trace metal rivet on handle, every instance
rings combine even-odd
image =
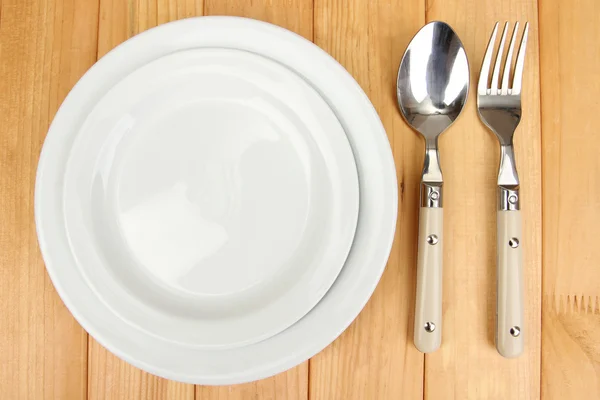
[[[433,245],[437,244],[438,242],[438,237],[434,234],[428,235],[426,240],[428,244]]]
[[[432,322],[426,322],[424,326],[424,328],[428,333],[432,333],[435,329],[436,327],[434,323]]]
[[[510,329],[510,333],[513,337],[517,337],[519,336],[521,332],[519,327],[517,326],[515,326]]]
[[[514,237],[509,240],[509,246],[512,248],[517,248],[519,245],[519,240],[516,238]]]
[[[439,198],[439,192],[437,191],[432,191],[429,196],[430,198],[430,199],[434,200],[438,200]]]
[[[515,196],[514,194],[509,196],[508,200],[510,204],[516,204],[517,200],[518,199],[516,195]]]

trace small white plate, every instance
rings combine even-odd
[[[357,82],[332,58],[312,43],[297,35],[276,26],[247,19],[231,17],[201,17],[169,23],[147,31],[121,44],[96,63],[73,88],[58,111],[47,136],[39,163],[36,185],[35,212],[39,242],[49,275],[65,304],[85,329],[106,348],[133,365],[160,376],[185,382],[201,384],[232,384],[263,378],[281,372],[310,358],[329,344],[354,320],[371,295],[383,271],[390,252],[396,224],[397,202],[397,186],[394,163],[389,143],[378,115]],[[344,129],[353,151],[357,167],[360,189],[360,209],[354,241],[344,267],[332,287],[315,307],[296,323],[278,334],[254,344],[226,349],[205,349],[167,341],[138,328],[119,317],[94,291],[78,266],[70,248],[65,225],[63,190],[67,156],[86,118],[107,91],[132,72],[157,59],[179,51],[204,48],[224,48],[248,51],[271,59],[291,69],[313,86],[334,112]]]
[[[322,298],[340,272],[352,244],[358,213],[358,177],[350,145],[336,116],[315,90],[291,70],[265,57],[236,49],[193,49],[169,54],[145,65],[119,82],[98,102],[78,132],[66,167],[63,199],[66,228],[72,252],[89,285],[111,309],[129,323],[166,340],[198,347],[228,347],[254,343],[280,332],[304,316]]]

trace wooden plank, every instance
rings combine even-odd
[[[88,376],[89,382],[88,395],[89,399],[186,399],[190,400],[194,398],[194,385],[187,385],[157,377],[142,371],[118,359],[90,337],[89,350],[89,367]],[[202,0],[100,0],[100,17],[98,33],[98,57],[102,56],[114,47],[134,35],[159,24],[187,17],[202,15],[203,7]]]
[[[205,0],[205,15],[228,15],[248,17],[276,24],[296,32],[310,40],[312,36],[312,29],[313,5],[312,0],[255,0],[251,1],[235,0]],[[197,386],[196,399],[208,400],[212,399],[217,400],[274,399],[299,400],[308,398],[308,361],[299,366],[274,377],[251,383],[224,387],[209,387]]]
[[[119,400],[123,399],[132,400],[144,400],[148,399],[165,400],[194,399],[194,386],[156,377],[134,367],[111,354],[90,337],[89,358],[89,370],[88,399],[111,400]]]
[[[2,399],[82,399],[86,394],[87,335],[70,314],[56,293],[46,273],[38,248],[33,215],[33,190],[38,157],[50,122],[63,99],[76,81],[95,60],[98,1],[52,0],[33,0],[25,2],[14,0],[0,1],[0,218],[0,316],[0,391]]]
[[[600,230],[600,160],[598,154],[600,139],[598,135],[600,86],[598,75],[600,55],[589,46],[600,41],[600,27],[597,23],[600,7],[598,1],[586,0],[568,4],[556,0],[540,1],[542,113],[543,140],[544,230],[544,286],[542,356],[542,395],[544,399],[600,398],[600,271],[598,267],[600,248],[595,242]]]
[[[205,0],[205,11],[206,15],[226,15],[247,17],[272,23],[278,25],[295,32],[312,41],[313,33],[313,0],[254,0],[250,1],[242,0]]]
[[[215,387],[213,386],[196,386],[196,400],[245,400],[249,399],[272,400],[303,400],[308,399],[308,361],[297,367],[283,373],[277,375],[271,378],[245,384]]]
[[[102,56],[117,45],[135,35],[160,24],[184,18],[203,15],[203,0],[100,0],[100,15],[98,39],[98,57]]]
[[[411,37],[425,21],[424,0],[365,1],[315,0],[315,42],[343,64],[364,89],[376,108],[386,128],[394,153],[400,190],[396,240],[385,272],[374,295],[357,319],[345,333],[329,347],[310,361],[310,399],[410,399],[421,398],[423,394],[423,356],[412,344],[412,329],[415,286],[418,191],[424,148],[422,141],[402,120],[396,104],[395,91],[397,71],[403,53]]]
[[[428,2],[427,20],[442,20],[448,22],[457,32],[466,48],[470,64],[472,81],[470,95],[465,111],[455,125],[442,136],[440,143],[445,182],[446,249],[444,271],[444,333],[442,349],[425,357],[425,394],[428,399],[538,399],[540,394],[541,242],[541,155],[538,27],[536,0],[482,1],[449,0],[442,2]],[[530,31],[524,77],[523,100],[523,116],[515,136],[515,149],[521,185],[523,228],[525,295],[525,353],[517,359],[504,359],[495,350],[494,339],[496,280],[496,186],[499,152],[499,145],[496,138],[479,120],[476,110],[476,87],[482,60],[495,21],[530,21]]]

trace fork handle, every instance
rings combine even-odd
[[[417,279],[414,336],[414,343],[418,350],[424,353],[434,352],[441,346],[442,324],[442,271],[443,249],[443,207],[421,207],[419,214],[418,250]]]
[[[502,356],[510,358],[519,356],[524,350],[523,325],[523,283],[522,260],[522,233],[521,210],[499,210],[497,217],[497,303],[496,330],[496,344],[497,350]]]

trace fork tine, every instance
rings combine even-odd
[[[513,80],[512,95],[520,94],[522,86],[522,78],[524,67],[526,48],[528,33],[529,24],[526,22],[523,35],[520,45],[515,66],[514,76]]]
[[[478,84],[478,93],[481,95],[486,95],[487,93],[488,82],[489,74],[494,47],[497,31],[498,25],[498,21],[494,27],[483,61],[482,65],[479,79]]]
[[[511,39],[508,50],[503,74],[501,92],[502,95],[508,95],[508,89],[511,65],[512,65],[513,52],[517,34],[518,32],[519,22],[516,22]]]
[[[502,33],[497,55],[496,58],[493,74],[491,84],[491,94],[498,94],[499,90],[499,84],[500,66],[502,62],[504,45],[509,24],[510,23],[506,22]]]

